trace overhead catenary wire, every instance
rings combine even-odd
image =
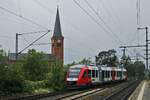
[[[18,53],[19,54],[20,54],[25,50],[31,46],[40,39],[50,32],[50,30],[47,31],[47,32],[35,40],[31,43]]]
[[[112,30],[106,23],[100,15],[99,17],[99,15],[96,11],[90,4],[87,0],[84,0],[86,3],[92,10],[103,23],[112,34],[114,37],[115,35],[115,39],[116,37],[119,42],[119,43],[123,43],[122,42],[119,38]]]
[[[51,10],[46,6],[37,0],[33,0],[34,2],[49,12],[53,13],[55,13]]]
[[[19,0],[17,0],[17,4],[19,12],[19,15],[22,16],[21,7],[21,1]]]
[[[36,44],[31,44],[34,45],[40,45],[38,46],[43,45],[49,45],[53,43],[38,43]]]
[[[112,17],[115,17],[113,18],[117,20],[115,22],[117,23],[118,21],[118,23],[121,27],[120,23],[121,25],[120,19],[116,11],[112,5],[111,4],[113,3],[109,2],[108,1],[108,6],[109,4],[108,8],[109,6],[113,15]],[[112,0],[108,0],[110,1]]]
[[[21,33],[18,35],[28,35],[40,33],[46,32],[48,31],[38,31],[34,32],[27,32]],[[24,36],[23,39],[23,40],[29,44],[29,42],[30,42],[32,41],[28,41]],[[34,43],[33,45],[35,45]],[[40,45],[40,44],[39,43],[39,45]]]
[[[107,34],[112,35],[113,34],[109,34],[111,33],[106,29],[105,29],[103,25],[101,25],[89,12],[88,14],[88,10],[87,12],[76,0],[73,0],[75,4],[85,12],[92,20],[93,21],[102,29],[103,29],[103,32],[104,30]],[[117,40],[116,40],[115,38],[116,42],[119,42]],[[111,37],[112,37],[113,36],[111,36]],[[121,43],[119,43],[119,44],[120,44]]]
[[[7,21],[12,22],[17,24],[21,24],[27,27],[27,26],[30,27],[35,28],[35,25],[31,24],[33,25],[23,23],[10,18],[7,16],[3,17],[0,17],[6,20],[4,21]]]
[[[105,11],[108,14],[109,17],[111,18],[114,25],[117,25],[119,21],[120,22],[118,17],[114,18],[114,16],[112,15],[112,13],[111,13],[112,11],[109,10],[108,7],[106,7],[105,3],[103,2],[103,0],[97,0],[99,2],[99,4],[101,4],[103,7]],[[121,25],[117,26],[117,29],[120,29],[120,27]],[[113,13],[116,16],[116,14]],[[110,17],[111,15],[112,17]],[[119,30],[121,32],[121,31]],[[113,10],[113,9],[112,9]],[[118,28],[119,27],[119,28]]]
[[[38,31],[34,32],[27,32],[21,33],[21,35],[34,34],[39,33],[46,32],[48,31]],[[52,30],[51,29],[51,31],[52,31]]]
[[[30,19],[23,16],[21,16],[16,13],[5,8],[1,6],[0,5],[0,9],[4,11],[9,13],[10,14],[11,14],[20,18],[33,24],[39,27],[44,29],[49,30],[49,29],[44,26],[41,25],[37,23]]]

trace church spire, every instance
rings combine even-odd
[[[53,37],[62,37],[61,26],[60,22],[59,11],[59,10],[57,6],[57,11],[55,23],[54,32]]]
[[[64,37],[62,36],[61,27],[59,15],[59,10],[57,6],[57,11],[55,24],[54,31],[53,35],[51,39],[52,46],[51,50],[53,55],[62,62],[63,65],[64,57]]]

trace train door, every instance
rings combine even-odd
[[[102,72],[103,71],[99,70],[99,81],[102,81]]]
[[[91,70],[88,69],[88,83],[91,83],[92,78],[91,75]]]
[[[104,81],[104,79],[105,75],[103,74],[105,74],[103,69],[102,72],[102,81]]]
[[[112,80],[115,81],[115,77],[116,75],[115,70],[112,70],[111,72]]]
[[[88,70],[85,70],[82,76],[82,84],[83,82],[86,86],[89,81]]]
[[[123,77],[123,70],[121,70],[120,73],[120,78],[122,81]]]

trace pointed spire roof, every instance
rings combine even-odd
[[[54,32],[53,36],[56,37],[62,37],[61,26],[60,22],[59,11],[59,10],[57,6],[57,11],[55,23]]]

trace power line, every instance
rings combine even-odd
[[[46,32],[48,31],[37,31],[35,32],[31,32],[21,33],[21,35],[23,35],[34,34],[39,33]],[[52,30],[51,29],[51,31],[52,31]]]
[[[48,33],[51,31],[49,29],[46,33],[41,36],[31,43],[18,53],[19,54],[20,54],[29,47],[31,46],[36,42],[43,37]]]
[[[44,26],[41,25],[35,22],[34,21],[23,16],[21,16],[16,13],[9,10],[5,8],[0,6],[0,9],[9,13],[16,16],[29,22],[33,24],[38,26],[47,30],[50,30]]]
[[[48,32],[46,31],[37,31],[35,32],[27,32],[19,34],[20,35],[28,35],[40,33],[44,32]],[[23,36],[23,40],[29,44],[29,41],[24,37]],[[31,41],[30,40],[30,42],[31,42]]]
[[[112,16],[111,11],[109,11],[108,7],[106,7],[103,1],[104,0],[101,0],[101,3],[100,0],[97,0],[103,7],[107,14],[108,14],[109,18],[111,18],[113,23],[114,23],[115,26],[117,23],[118,21],[119,23],[119,19],[116,23],[116,21],[115,19],[114,16]],[[110,17],[111,15],[112,17]],[[117,19],[117,18],[116,17],[116,19]],[[119,25],[119,27],[120,27],[120,26]],[[118,27],[117,28],[118,30]]]
[[[109,33],[111,35],[109,31],[107,30],[98,22],[97,21],[94,17],[85,10],[76,0],[73,0],[76,5],[78,5],[78,7],[79,7],[92,19],[99,27],[100,25],[100,29],[101,28],[108,34]],[[118,41],[117,40],[117,42],[118,42]]]
[[[21,9],[21,1],[19,0],[17,0],[17,4],[19,12],[19,15],[22,16]]]
[[[116,14],[116,11],[114,9],[113,6],[111,5],[112,3],[111,2],[108,2],[110,9],[112,10],[111,12],[112,12],[112,14],[115,15],[113,16],[116,19],[117,22],[120,22],[120,20],[118,14]],[[120,24],[122,24],[120,23]],[[121,25],[120,26],[121,26]]]
[[[34,2],[49,12],[55,13],[47,7],[37,0],[33,0]]]
[[[121,40],[119,38],[112,30],[106,23],[100,15],[99,17],[99,15],[95,10],[90,4],[87,0],[84,0],[87,4],[97,16],[103,23],[113,35],[114,36],[117,38],[117,41],[118,39],[120,44]]]
[[[4,17],[0,17],[4,19],[5,19],[5,20],[10,22],[10,21],[14,23],[21,24],[26,26],[35,28],[35,26],[27,24],[20,22],[17,21],[9,18],[10,17],[6,16]]]
[[[38,46],[43,45],[48,45],[52,43],[39,43],[37,44],[31,44],[34,45],[40,45]]]

